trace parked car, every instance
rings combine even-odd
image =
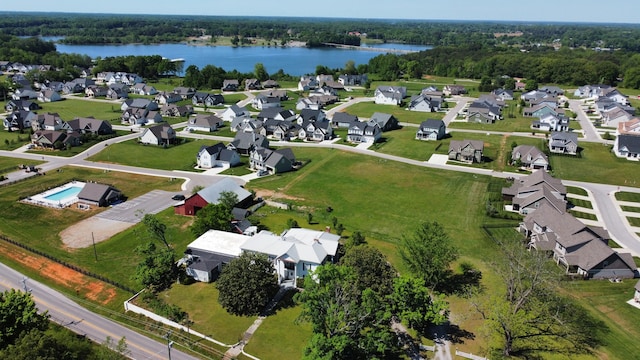
[[[185,196],[181,194],[176,194],[172,196],[172,200],[180,201],[185,200]]]

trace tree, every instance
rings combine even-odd
[[[217,230],[228,231],[232,217],[231,208],[228,208],[226,204],[222,203],[218,204],[208,204],[196,213],[196,218],[190,228],[191,232],[196,236],[199,236],[211,229]]]
[[[371,289],[361,290],[358,286],[354,286],[356,275],[353,269],[347,266],[329,264],[318,267],[314,272],[314,279],[308,276],[305,280],[305,290],[295,295],[295,300],[303,305],[299,320],[311,322],[314,335],[305,349],[304,359],[371,359],[398,358],[398,344],[390,327],[390,315],[388,302]]]
[[[439,223],[435,222],[423,222],[413,234],[403,236],[400,241],[398,249],[401,257],[409,269],[418,277],[424,280],[426,285],[431,288],[435,288],[443,283],[451,273],[449,265],[458,258],[457,251],[453,246],[443,227]]]
[[[116,344],[111,337],[107,336],[106,340],[100,345],[102,345],[98,351],[99,358],[105,360],[117,360],[124,359],[128,358],[131,354],[125,337],[120,338]]]
[[[499,246],[503,251],[501,256],[496,256],[491,264],[504,284],[505,291],[494,293],[490,296],[480,293],[472,302],[485,320],[485,326],[498,341],[491,344],[494,349],[499,349],[504,356],[510,356],[516,354],[526,355],[530,351],[536,352],[541,350],[554,352],[565,351],[572,353],[588,352],[598,344],[598,330],[604,326],[589,316],[587,312],[567,299],[556,294],[561,274],[558,267],[550,261],[544,252],[529,251],[520,241],[500,241]]]
[[[312,223],[313,219],[313,214],[309,212],[308,212],[306,216],[307,216],[307,223],[310,224]]]
[[[135,252],[139,255],[143,257],[141,261],[137,266],[133,278],[142,285],[154,292],[158,292],[163,290],[169,288],[177,276],[177,269],[175,263],[175,255],[172,249],[157,249],[155,243],[150,241],[147,244],[136,247]]]
[[[218,301],[226,311],[234,315],[247,316],[258,315],[277,292],[279,287],[277,277],[272,263],[265,254],[243,253],[237,258],[232,260],[225,268],[216,282],[216,287],[219,291]]]
[[[345,244],[345,248],[348,250],[353,247],[367,244],[365,236],[359,231],[354,231]]]
[[[365,245],[349,248],[340,261],[340,264],[351,268],[355,272],[354,284],[361,292],[368,288],[371,289],[382,296],[386,296],[392,293],[394,280],[396,276],[396,271],[378,249]]]
[[[238,203],[238,198],[237,194],[231,191],[222,191],[219,196],[218,203],[222,204],[223,206],[231,211]]]
[[[344,74],[353,75],[358,73],[356,69],[355,62],[352,60],[348,60],[346,63],[344,69],[343,67],[343,72]]]
[[[478,87],[478,90],[481,92],[488,92],[493,90],[493,87],[491,78],[487,76],[483,76],[485,77],[482,77],[480,83]]]
[[[263,81],[265,81],[269,79],[269,75],[265,68],[265,66],[261,63],[256,63],[254,67],[254,74],[258,80]]]
[[[448,306],[443,295],[431,295],[429,290],[421,279],[406,276],[402,276],[394,279],[393,290],[391,296],[393,307],[393,312],[401,321],[406,323],[421,334],[425,335],[428,328],[432,325],[440,325],[447,321],[448,315]]]
[[[169,245],[166,233],[166,225],[159,220],[156,215],[150,214],[146,214],[143,218],[142,222],[145,227],[148,234],[153,240],[156,240],[161,242],[165,245],[167,249],[171,249],[170,245]]]
[[[537,81],[532,79],[528,79],[525,83],[525,91],[529,91],[536,90],[538,87],[538,83]]]
[[[34,301],[30,293],[27,293],[13,289],[0,293],[0,349],[4,348],[8,345],[11,344],[23,334],[27,333],[32,330],[45,330],[49,324],[48,320],[49,316],[47,312],[39,314]]]

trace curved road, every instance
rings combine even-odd
[[[26,279],[23,275],[0,262],[0,289],[4,291],[13,288],[24,290],[25,285],[32,294],[37,306],[40,311],[48,311],[52,320],[98,343],[104,343],[108,336],[116,342],[124,336],[127,342],[130,358],[139,360],[146,359],[167,359],[169,354],[168,344],[159,342],[151,339],[88,310],[79,305],[58,292],[42,284],[30,279]],[[198,358],[186,354],[172,347],[171,352],[171,359],[190,360],[197,360]]]

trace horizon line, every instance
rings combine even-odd
[[[635,27],[640,27],[640,23],[620,22],[578,21],[546,20],[509,20],[487,19],[423,19],[401,18],[363,17],[359,18],[349,17],[341,17],[337,16],[333,17],[323,16],[294,16],[296,15],[284,16],[248,15],[219,15],[179,14],[151,14],[117,13],[106,12],[106,13],[93,12],[53,11],[30,11],[0,10],[0,13],[34,14],[54,16],[67,14],[80,15],[97,15],[101,16],[116,15],[147,17],[193,17],[197,18],[216,17],[241,18],[301,19],[349,20],[364,21],[368,20],[387,21],[428,22],[443,22],[454,23],[458,22],[475,23],[493,23],[516,24],[565,24],[588,25],[625,25]]]

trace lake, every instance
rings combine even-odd
[[[357,64],[366,64],[372,58],[385,52],[349,49],[324,48],[284,47],[263,47],[259,46],[245,47],[214,46],[179,44],[161,44],[145,45],[139,44],[117,45],[76,45],[56,44],[57,50],[62,53],[72,53],[85,54],[93,58],[115,56],[140,55],[160,55],[166,58],[173,59],[180,58],[185,59],[184,69],[191,65],[196,65],[200,69],[209,64],[222,68],[228,71],[235,69],[241,72],[253,72],[255,64],[261,62],[269,73],[274,73],[281,69],[287,74],[298,76],[315,72],[316,66],[323,65],[332,68],[343,68],[347,61],[352,60]],[[429,46],[386,43],[382,44],[368,45],[368,47],[380,48],[392,51],[396,49],[417,51],[431,49]]]

